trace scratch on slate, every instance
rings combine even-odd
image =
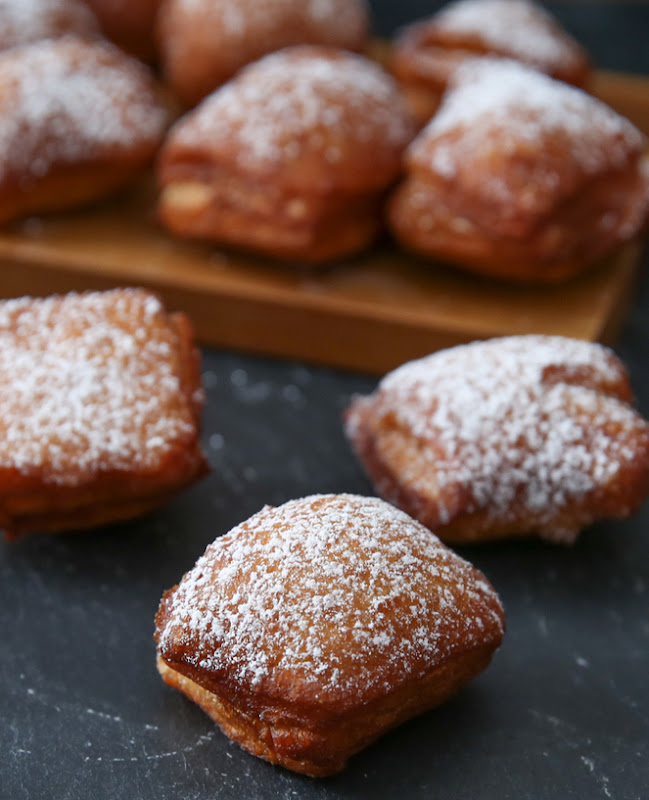
[[[118,757],[108,757],[100,756],[96,757],[88,756],[84,757],[84,762],[107,763],[117,763],[147,761],[155,761],[170,758],[179,757],[184,759],[187,754],[196,750],[200,747],[208,743],[213,739],[214,733],[200,735],[194,743],[178,750],[149,754],[145,753],[140,756]]]

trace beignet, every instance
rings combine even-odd
[[[93,38],[99,36],[99,24],[94,14],[82,0],[0,0],[0,50],[49,38],[57,38],[66,34],[73,34],[83,37]]]
[[[529,0],[455,0],[432,16],[409,25],[395,38],[389,67],[419,107],[422,123],[430,119],[457,67],[467,59],[483,56],[499,56],[522,62],[557,79],[585,87],[590,75],[590,61],[585,51],[543,7]]]
[[[202,403],[199,356],[187,318],[181,313],[167,314],[156,297],[145,290],[118,289],[113,291],[0,301],[0,525],[10,537],[29,531],[44,532],[88,528],[134,517],[163,503],[175,492],[205,474],[207,466],[198,441]]]
[[[0,52],[0,224],[25,215],[76,207],[100,199],[129,182],[152,160],[164,132],[167,114],[159,99],[149,70],[107,42],[88,42],[75,37],[65,37],[54,40],[46,40]]]
[[[631,391],[624,365],[604,346],[566,338],[529,335],[495,339],[452,348],[406,364],[386,376],[372,395],[354,399],[344,419],[348,438],[379,493],[430,527],[444,541],[458,543],[536,534],[548,540],[568,543],[575,540],[580,530],[600,518],[624,518],[636,511],[649,493],[649,424],[630,406]]]
[[[386,189],[400,173],[402,152],[414,133],[403,99],[391,77],[373,62],[361,56],[327,48],[301,46],[276,52],[245,68],[234,80],[216,92],[174,126],[162,149],[158,163],[160,220],[174,233],[239,247],[279,258],[318,263],[361,250],[372,241],[380,225],[380,209]]]
[[[451,263],[477,273],[514,281],[542,283],[564,281],[595,265],[644,230],[649,210],[649,164],[646,138],[630,122],[588,94],[511,61],[479,59],[461,66],[436,115],[407,150],[407,176],[392,198],[389,211],[391,228],[403,246],[423,255]]]
[[[154,32],[156,19],[161,0],[84,0],[91,7],[98,19],[104,34],[122,49],[131,54],[148,62],[156,61],[157,51]]]
[[[271,52],[293,45],[316,44],[355,51],[363,49],[368,33],[368,8],[365,0],[206,0],[200,4],[193,0],[165,0],[160,9],[157,32],[162,66],[165,78],[179,99],[188,107],[193,106],[230,78],[242,67]]]
[[[324,776],[342,770],[350,757],[390,728],[443,702],[488,665],[503,636],[504,616],[499,599],[483,574],[444,546],[420,524],[379,499],[347,495],[319,495],[291,501],[277,508],[267,507],[214,542],[182,581],[164,594],[156,619],[158,668],[164,680],[200,705],[231,739],[256,756],[310,776]]]

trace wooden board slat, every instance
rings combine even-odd
[[[490,336],[530,332],[553,333],[591,340],[612,341],[620,328],[631,294],[641,248],[636,243],[593,271],[560,287],[523,287],[477,278],[408,256],[386,241],[361,257],[313,273],[172,238],[157,225],[153,215],[154,191],[147,181],[119,200],[95,209],[30,221],[0,233],[0,296],[6,297],[140,284],[158,291],[169,308],[185,310],[192,318],[199,340],[206,344],[346,368],[382,373],[409,359],[452,344]],[[596,93],[649,132],[649,79],[615,73],[599,73],[594,86]]]

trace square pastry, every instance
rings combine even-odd
[[[342,494],[311,496],[264,509],[213,543],[179,584],[165,593],[157,614],[158,668],[164,681],[197,703],[237,744],[265,760],[311,776],[325,776],[342,770],[349,758],[392,727],[445,701],[488,665],[503,636],[504,612],[496,593],[483,574],[446,547],[420,523],[378,498]]]
[[[119,289],[111,291],[48,297],[42,300],[28,297],[0,302],[0,524],[9,537],[28,531],[56,531],[92,527],[134,517],[148,511],[208,471],[199,443],[200,417],[203,401],[200,373],[200,359],[189,321],[182,313],[167,314],[157,297],[142,289]]]
[[[573,543],[582,529],[601,519],[626,519],[638,510],[649,494],[649,422],[632,406],[632,391],[626,368],[613,351],[599,344],[562,337],[529,334],[478,341],[440,351],[405,364],[385,376],[371,395],[355,397],[345,414],[345,427],[350,443],[379,494],[428,526],[446,543],[467,543],[534,534],[552,542]]]

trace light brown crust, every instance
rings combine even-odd
[[[524,0],[461,0],[449,3],[432,16],[409,25],[395,39],[390,64],[391,71],[415,98],[414,108],[423,124],[430,119],[457,69],[468,59],[485,56],[506,58],[518,60],[557,79],[582,87],[587,85],[591,71],[590,61],[584,49],[538,4]]]
[[[494,649],[489,645],[466,656],[451,660],[432,670],[415,682],[403,685],[386,697],[369,705],[363,713],[341,714],[316,727],[280,706],[273,710],[267,707],[263,709],[264,722],[255,711],[247,712],[220,697],[218,691],[209,691],[158,656],[157,669],[166,684],[180,691],[202,708],[228,737],[250,753],[269,762],[312,777],[325,777],[342,771],[351,756],[368,746],[386,732],[408,720],[442,704],[457,692],[457,688],[467,683],[490,665]]]
[[[166,314],[156,297],[142,290],[116,290],[109,292],[36,299],[27,298],[0,303],[0,403],[3,444],[0,448],[0,525],[10,538],[28,531],[51,532],[89,528],[139,516],[167,501],[171,495],[204,475],[208,467],[199,445],[202,398],[199,358],[188,319],[182,314]]]
[[[346,430],[355,451],[380,494],[428,526],[445,541],[452,543],[475,542],[515,536],[537,535],[554,542],[573,542],[581,529],[601,518],[626,518],[635,512],[649,494],[649,425],[630,405],[631,391],[624,367],[613,354],[600,346],[556,337],[528,336],[503,339],[455,348],[404,366],[388,376],[373,395],[355,399],[346,414]]]
[[[158,668],[164,680],[200,705],[230,738],[255,755],[309,776],[325,776],[341,770],[352,755],[394,726],[441,703],[488,665],[503,633],[503,611],[493,590],[479,572],[441,545],[433,535],[405,515],[377,499],[342,495],[324,495],[292,501],[277,509],[267,508],[212,545],[178,586],[165,593],[156,618]]]
[[[166,127],[167,114],[149,70],[108,43],[68,36],[55,40],[38,42],[0,53],[0,223],[26,215],[75,207],[101,199],[131,181],[152,161]]]
[[[362,50],[368,34],[368,10],[364,0],[326,0],[316,3],[305,0],[210,0],[201,4],[184,0],[166,0],[161,7],[157,25],[157,33],[163,70],[167,81],[178,97],[186,106],[191,107],[228,80],[242,67],[271,52],[290,46],[302,44],[324,45],[354,51]]]
[[[649,161],[645,155],[646,142],[639,130],[592,97],[515,63],[483,60],[467,63],[459,71],[436,116],[411,145],[407,157],[407,180],[398,188],[390,202],[389,217],[393,232],[406,249],[491,277],[530,283],[554,283],[566,280],[589,269],[643,231],[649,212]]]
[[[402,97],[392,79],[379,67],[363,57],[326,48],[303,46],[274,53],[242,71],[239,76],[205,101],[173,128],[158,161],[158,178],[161,189],[158,208],[161,221],[176,234],[206,239],[288,260],[320,263],[361,250],[371,242],[379,227],[384,193],[400,172],[402,151],[415,133]]]

